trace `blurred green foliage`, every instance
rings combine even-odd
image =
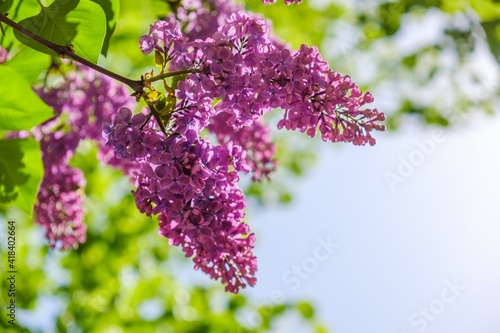
[[[388,113],[387,125],[390,130],[399,129],[409,117],[419,119],[424,125],[447,126],[462,122],[464,112],[491,112],[498,104],[498,77],[490,75],[499,70],[500,52],[500,2],[492,0],[381,0],[368,2],[343,0],[320,1],[311,0],[288,9],[276,5],[262,7],[255,1],[246,1],[247,7],[262,14],[273,21],[276,33],[295,47],[303,43],[312,43],[318,45],[333,68],[350,75],[365,88],[375,93],[375,104]],[[436,37],[421,45],[418,37],[408,50],[401,46],[401,39],[405,38],[413,20],[421,25],[412,27],[413,37],[430,33]],[[447,87],[438,87],[443,91],[432,98],[422,99],[422,92],[431,92],[440,81],[446,81]],[[477,59],[478,52],[495,61],[494,69],[480,71],[470,69],[481,64],[485,67],[491,67],[486,58]],[[383,97],[392,99],[390,103],[384,103]],[[436,20],[425,20],[430,17]]]
[[[17,207],[31,217],[35,200],[33,193],[37,192],[40,183],[43,178],[43,163],[39,152],[40,148],[39,143],[32,139],[25,140],[13,139],[11,140],[0,140],[0,150],[2,153],[0,156],[0,197],[1,202],[7,202]]]

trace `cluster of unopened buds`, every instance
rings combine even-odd
[[[244,221],[245,198],[238,186],[240,173],[251,173],[254,182],[268,177],[276,166],[270,128],[264,123],[263,116],[276,109],[283,113],[277,128],[303,132],[312,137],[319,135],[325,141],[352,143],[356,145],[376,144],[371,132],[384,130],[384,114],[364,106],[374,101],[371,93],[362,93],[350,78],[331,70],[316,48],[303,45],[296,51],[291,51],[271,37],[266,22],[240,10],[238,5],[214,0],[217,16],[204,16],[205,6],[194,9],[185,8],[152,25],[148,34],[140,38],[140,48],[144,54],[154,53],[159,73],[151,72],[143,77],[144,89],[135,96],[145,101],[148,107],[135,114],[125,91],[109,80],[83,67],[65,84],[40,94],[49,104],[69,114],[69,134],[55,136],[39,135],[52,144],[70,141],[69,155],[55,156],[49,148],[45,149],[46,181],[52,190],[40,191],[38,221],[45,226],[48,238],[62,243],[62,248],[74,247],[84,240],[83,213],[76,209],[57,213],[61,206],[55,198],[54,191],[71,192],[84,186],[81,175],[66,165],[80,139],[91,138],[98,141],[102,160],[123,170],[131,179],[136,189],[132,190],[138,210],[146,215],[159,217],[159,233],[194,259],[195,267],[224,283],[227,291],[236,292],[247,285],[255,285],[256,259],[252,252],[255,238]],[[81,204],[81,198],[67,195],[63,199],[71,208]],[[69,189],[55,180],[58,170],[64,171]],[[47,220],[42,211],[51,211],[55,219]],[[204,26],[217,27],[211,32],[197,29]],[[72,224],[63,221],[71,213]],[[54,160],[65,167],[54,168]],[[104,90],[114,98],[103,97]],[[85,94],[74,94],[85,90]]]

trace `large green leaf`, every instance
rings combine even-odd
[[[40,153],[39,143],[33,139],[14,139],[10,140],[0,140],[0,202],[9,204],[17,207],[31,216],[36,197],[38,192],[38,188],[44,174],[43,165]]]
[[[3,64],[13,69],[20,75],[29,83],[31,84],[35,83],[41,74],[44,70],[48,69],[50,62],[50,57],[46,55],[25,46],[21,44],[21,46],[8,62]]]
[[[0,0],[0,12],[4,13],[8,11],[11,7],[13,3],[13,0]]]
[[[477,13],[482,21],[493,21],[500,18],[500,3],[498,3],[498,0],[469,0],[472,7]]]
[[[8,7],[10,3],[10,9],[5,10],[4,13],[8,11],[9,17],[10,18],[17,21],[24,18],[34,15],[39,11],[40,7],[37,1],[14,0],[12,1],[6,0],[7,6]]]
[[[15,0],[12,1],[8,0],[0,1],[0,12],[4,13],[8,13],[9,18],[15,21],[19,21],[21,19],[35,15],[40,9],[39,3],[35,1]],[[11,28],[5,25],[3,25],[5,31],[5,35],[0,35],[0,43],[2,46],[10,51],[12,47],[16,44],[16,40],[13,32]]]
[[[33,91],[29,83],[25,81],[21,75],[14,70],[7,66],[0,65],[0,93],[1,98],[0,109],[0,130],[11,130],[15,131],[22,130],[28,130],[37,125],[49,119],[54,116],[53,110],[44,103]]]
[[[65,46],[71,44],[75,53],[97,64],[106,33],[106,16],[102,8],[97,4],[90,0],[69,1],[61,0],[57,0],[48,7],[42,6],[39,15],[24,19],[18,23],[34,33],[54,43]],[[15,35],[18,40],[27,45],[41,52],[58,56],[53,51],[28,38],[16,31]]]
[[[106,56],[108,51],[110,40],[115,30],[119,14],[120,4],[120,0],[91,0],[97,3],[101,6],[104,11],[106,16],[107,28],[106,34],[103,45],[101,53]]]

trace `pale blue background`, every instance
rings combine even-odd
[[[406,117],[396,133],[376,134],[378,144],[374,147],[356,147],[346,144],[318,143],[321,158],[302,180],[289,179],[295,195],[295,202],[287,207],[249,213],[254,230],[258,236],[256,252],[259,259],[258,285],[245,293],[257,304],[270,301],[275,290],[282,290],[285,300],[311,299],[318,307],[318,315],[337,333],[500,333],[500,119],[498,115],[486,116],[484,110],[473,106],[473,102],[494,98],[499,86],[499,65],[490,55],[486,44],[478,40],[473,53],[460,65],[453,49],[444,49],[436,59],[430,58],[418,64],[421,77],[396,66],[392,72],[384,72],[388,63],[395,63],[406,55],[444,40],[444,27],[465,22],[459,14],[452,18],[437,10],[431,10],[421,15],[407,15],[403,20],[405,27],[392,38],[375,43],[370,50],[356,49],[356,42],[363,39],[363,34],[347,21],[337,20],[331,27],[331,40],[324,43],[322,52],[358,83],[369,87],[375,97],[375,105],[386,112],[396,112],[403,98],[435,106],[452,118],[453,125],[445,131],[423,125],[415,118]],[[331,236],[340,246],[305,279],[301,279],[298,290],[292,290],[293,284],[282,278],[296,265],[310,264],[319,240]],[[404,181],[391,188],[386,179],[387,172],[396,173],[402,159],[416,158],[421,149],[417,143],[437,137],[441,138],[434,148]],[[441,295],[450,296],[445,281],[456,281],[465,288],[449,305],[442,302]],[[274,332],[308,332],[293,318],[287,317]],[[440,314],[422,324],[421,308],[443,305]],[[458,117],[457,102],[466,95],[469,100],[467,116]],[[439,64],[439,71],[433,80],[422,82],[427,66]],[[368,6],[371,1],[349,1],[353,5]],[[379,77],[385,73],[385,79],[377,82],[375,78]],[[479,78],[479,82],[471,82],[473,74]],[[497,103],[492,106],[498,112]]]
[[[500,118],[480,116],[445,134],[445,138],[404,183],[398,183],[393,192],[384,177],[386,172],[396,172],[401,156],[406,158],[419,148],[414,140],[422,141],[432,137],[435,130],[411,125],[405,126],[400,133],[381,135],[375,147],[355,147],[344,145],[336,150],[324,143],[319,164],[309,171],[307,178],[295,187],[296,200],[293,205],[253,215],[253,226],[258,235],[259,281],[256,287],[247,293],[258,303],[271,298],[274,289],[283,290],[285,300],[310,299],[318,305],[319,315],[337,333],[400,333],[404,332],[455,333],[499,333],[500,329],[498,310],[500,306],[500,149]],[[327,260],[318,264],[317,270],[301,281],[298,290],[292,290],[293,283],[283,281],[283,274],[295,264],[300,265],[304,259],[313,256],[319,238],[330,236],[340,245]],[[423,330],[421,325],[411,325],[409,319],[412,313],[440,298],[447,279],[452,282],[456,279],[466,289]],[[295,321],[285,320],[284,327],[276,332],[301,332]]]

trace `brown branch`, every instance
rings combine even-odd
[[[97,71],[107,76],[123,83],[130,87],[137,94],[142,94],[144,86],[143,80],[132,80],[104,68],[74,53],[70,45],[66,46],[62,46],[54,43],[28,30],[22,26],[11,20],[4,14],[0,13],[0,21],[11,27],[28,38],[35,41],[44,46],[50,49],[60,56],[62,57],[71,59]]]
[[[134,90],[134,95],[142,97],[150,107],[151,113],[155,118],[163,133],[167,135],[165,127],[159,114],[148,102],[147,94],[144,92],[144,88],[148,87],[151,82],[162,80],[169,77],[193,73],[199,73],[199,69],[194,69],[182,70],[164,73],[158,75],[150,78],[141,77],[141,80],[132,80],[104,68],[74,53],[71,45],[64,46],[56,44],[30,31],[7,17],[7,15],[0,13],[0,28],[3,30],[2,22],[9,26],[28,38],[46,47],[51,50],[56,54],[63,58],[68,58],[73,60],[107,76],[125,84]]]

